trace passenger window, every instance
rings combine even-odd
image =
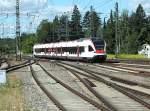
[[[90,53],[92,51],[94,51],[92,47],[90,46],[89,45],[89,49]]]

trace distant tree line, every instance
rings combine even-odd
[[[118,33],[120,44],[120,53],[129,53],[133,54],[138,52],[138,51],[141,46],[142,45],[146,43],[150,44],[150,16],[146,16],[146,14],[142,6],[143,5],[139,5],[136,10],[136,12],[133,12],[130,16],[127,10],[124,10],[119,17],[118,24],[119,24]],[[103,29],[103,38],[106,40],[107,44],[107,51],[110,53],[115,53],[115,21],[115,12],[114,12],[111,10],[110,16],[107,22],[104,22]]]
[[[37,29],[35,34],[29,34],[23,33],[21,37],[22,50],[27,53],[32,52],[32,48],[35,43],[49,43],[53,42],[64,41],[75,40],[80,38],[95,37],[104,38],[102,39],[106,40],[107,46],[107,53],[115,53],[116,48],[115,43],[116,43],[115,38],[115,30],[116,16],[116,12],[111,10],[108,18],[102,22],[99,13],[94,10],[92,6],[89,11],[88,10],[82,18],[81,14],[77,6],[75,5],[70,19],[68,13],[64,14],[60,17],[56,16],[55,17],[52,21],[44,20],[41,22]],[[141,45],[146,43],[150,44],[150,16],[146,15],[146,14],[141,4],[140,6],[140,3],[135,12],[130,13],[126,10],[122,10],[124,11],[120,14],[119,12],[118,23],[118,35],[119,39],[120,53],[128,53],[133,54],[137,53],[137,52],[141,46]]]
[[[15,40],[10,38],[6,38],[4,39],[0,39],[0,56],[6,54],[16,53],[15,52]]]

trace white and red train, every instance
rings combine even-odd
[[[106,51],[106,42],[104,40],[96,38],[86,38],[82,39],[71,41],[60,42],[54,43],[40,44],[34,45],[33,49],[33,53],[34,57],[57,59],[77,60],[79,60],[95,62],[97,61],[98,62],[105,61],[107,56]]]

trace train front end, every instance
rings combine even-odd
[[[101,39],[94,39],[96,38],[92,39],[92,43],[93,43],[95,49],[93,59],[92,57],[92,61],[97,62],[101,62],[105,61],[107,57],[106,48],[106,44],[105,40]]]

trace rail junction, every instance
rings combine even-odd
[[[4,68],[0,68],[6,70],[8,74],[14,73],[19,74],[22,78],[22,86],[25,99],[29,106],[31,106],[35,109],[41,111],[50,110],[56,111],[60,110],[65,111],[150,111],[150,86],[149,64],[143,64],[145,65],[134,63],[135,64],[120,62],[113,63],[108,62],[102,63],[90,63],[82,62],[53,60],[43,59],[24,58],[23,62],[16,64],[12,65],[10,61],[6,59],[0,63],[10,63]]]

